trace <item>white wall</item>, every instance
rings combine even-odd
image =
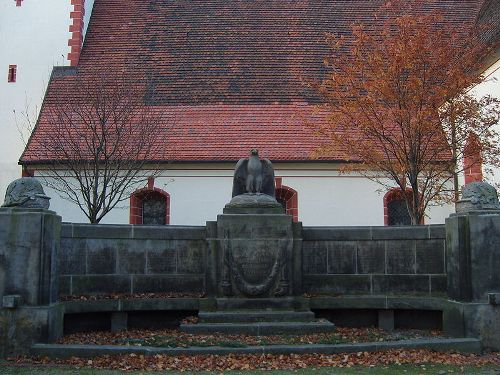
[[[276,177],[282,177],[282,184],[298,191],[299,219],[306,226],[332,225],[339,226],[368,225],[384,225],[383,197],[385,193],[378,184],[363,177],[340,176],[336,170],[276,169]],[[165,171],[162,176],[155,179],[155,186],[169,193],[171,198],[171,225],[205,225],[205,221],[214,221],[231,198],[233,170],[229,169],[198,170],[173,170]],[[77,207],[60,199],[54,191],[46,190],[47,194],[52,197],[50,208],[62,215],[64,221],[81,222],[87,221]],[[102,223],[129,223],[129,202],[125,201],[120,207],[112,211],[103,219]],[[429,208],[429,217],[424,220],[428,224],[444,223],[444,219],[454,210],[451,205],[440,207]]]
[[[18,160],[24,148],[22,140],[17,128],[16,122],[23,127],[21,112],[25,112],[28,104],[31,119],[36,119],[41,105],[53,66],[63,66],[70,65],[66,55],[71,51],[67,41],[71,38],[69,27],[72,22],[70,18],[70,12],[74,10],[70,0],[24,0],[21,7],[17,7],[15,0],[0,0],[0,139],[0,202],[3,202],[6,187],[13,180],[21,176],[21,169],[18,165]],[[85,0],[84,35],[91,16],[94,0]],[[7,83],[8,65],[17,65],[17,79],[15,83]],[[30,134],[24,133],[25,139]]]
[[[53,66],[68,65],[67,61],[70,18],[68,18],[73,7],[69,1],[55,0],[24,0],[21,7],[16,7],[16,2],[12,0],[0,0],[0,157],[0,199],[2,203],[6,187],[12,180],[21,176],[21,169],[17,163],[24,147],[17,129],[14,111],[19,114],[26,109],[26,103],[29,103],[30,109],[37,115],[35,108],[39,109]],[[17,65],[17,81],[13,83],[7,83],[8,65]]]
[[[481,97],[486,95],[490,95],[499,99],[500,99],[500,59],[488,69],[485,73],[485,82],[477,86],[473,91],[476,96]],[[500,168],[495,168],[493,172],[492,182],[500,185]],[[497,125],[497,130],[500,131],[500,123],[498,127]]]

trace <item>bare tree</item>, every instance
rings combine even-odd
[[[86,216],[91,223],[97,223],[120,202],[128,199],[131,191],[150,176],[159,173],[155,161],[164,148],[167,130],[161,116],[154,107],[146,105],[144,100],[145,80],[136,75],[105,69],[97,70],[63,78],[70,81],[59,87],[53,87],[47,95],[33,134],[29,142],[37,142],[36,147],[39,151],[38,159],[43,161],[45,171],[41,175],[43,182],[58,193],[62,198],[75,203]]]

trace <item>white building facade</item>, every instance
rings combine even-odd
[[[0,153],[0,196],[2,200],[7,186],[12,180],[20,177],[22,172],[18,160],[25,146],[23,142],[29,136],[28,125],[25,120],[26,110],[31,121],[36,121],[51,73],[54,66],[76,65],[90,16],[94,0],[0,0]]]

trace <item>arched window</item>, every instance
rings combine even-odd
[[[170,223],[170,195],[166,192],[158,188],[152,187],[148,187],[135,191],[130,198],[130,224],[161,225],[166,225]]]
[[[407,225],[411,225],[411,218],[409,214],[407,206],[401,189],[395,188],[386,193],[384,197],[384,224],[390,226]],[[411,190],[407,190],[406,194],[410,194]]]
[[[277,201],[282,205],[286,212],[284,213],[292,215],[293,222],[298,222],[298,195],[297,191],[287,186],[282,185],[282,178],[278,177],[275,180],[276,184],[276,188],[275,195]]]

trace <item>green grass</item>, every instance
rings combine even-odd
[[[337,374],[346,375],[357,374],[380,375],[418,375],[423,374],[427,375],[460,374],[489,375],[496,375],[500,374],[500,368],[494,366],[472,367],[465,366],[465,367],[442,365],[393,365],[389,366],[378,366],[369,368],[363,367],[341,368],[310,368],[295,370],[288,370],[260,371],[256,370],[250,371],[232,371],[224,372],[224,374],[233,375],[241,374],[246,375],[283,375],[292,373],[299,375],[306,375],[311,374],[318,375]],[[85,368],[78,369],[65,367],[29,366],[16,367],[4,362],[0,361],[0,374],[5,375],[92,375],[115,375],[125,373],[135,375],[157,375],[162,372],[125,372],[109,370],[101,370]],[[168,371],[168,374],[195,374],[195,372],[176,372]],[[196,372],[196,374],[220,374],[220,372]]]

